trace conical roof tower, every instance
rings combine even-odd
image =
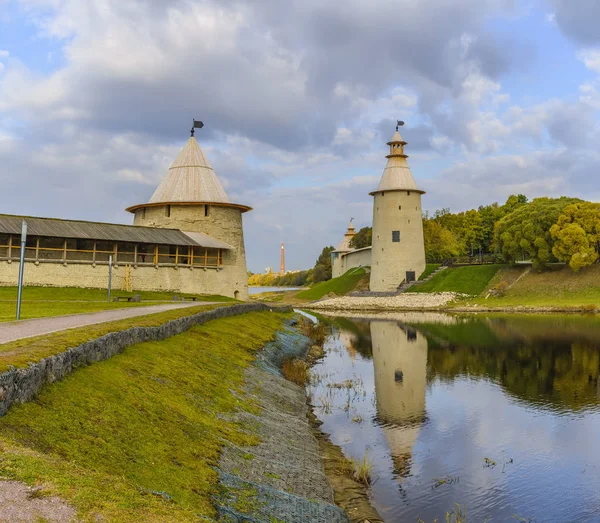
[[[132,212],[144,207],[163,206],[167,204],[182,205],[190,205],[207,204],[238,207],[243,213],[252,209],[248,206],[232,203],[194,136],[191,136],[169,169],[167,175],[160,184],[150,199],[147,204],[139,204],[131,207],[126,210]]]
[[[356,234],[355,229],[353,223],[353,219],[351,219],[344,237],[341,241],[336,250],[336,251],[345,252],[353,250],[354,249],[350,246],[350,242]]]
[[[375,191],[369,193],[374,197],[373,208],[372,251],[370,283],[370,290],[376,292],[394,292],[419,278],[425,269],[425,256],[422,217],[421,196],[425,191],[418,188],[407,162],[407,156],[404,152],[405,143],[396,126],[396,132],[388,143],[390,150],[380,182]],[[399,121],[398,126],[404,123]]]
[[[376,190],[369,194],[373,195],[378,192],[385,191],[408,190],[415,191],[422,194],[426,193],[418,188],[407,161],[408,156],[404,152],[404,146],[408,144],[401,136],[397,127],[395,133],[392,138],[387,144],[390,148],[390,152],[386,157],[388,160],[378,186]]]

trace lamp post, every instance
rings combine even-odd
[[[111,295],[112,275],[112,263],[113,257],[111,256],[113,255],[109,256],[109,262],[108,283],[108,295],[107,300],[109,303],[111,299]]]
[[[22,289],[23,285],[24,269],[24,263],[26,243],[28,225],[24,219],[22,225],[21,241],[20,258],[20,263],[18,281],[18,293],[17,304],[16,319],[20,321],[21,313]]]

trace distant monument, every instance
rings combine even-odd
[[[284,275],[285,273],[285,252],[284,243],[281,243],[281,258],[280,271],[280,275]]]

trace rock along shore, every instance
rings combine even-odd
[[[341,297],[329,299],[307,305],[306,308],[314,309],[356,311],[397,310],[427,310],[436,309],[446,306],[457,299],[463,297],[463,294],[453,292],[442,292],[438,293],[405,293],[393,296],[381,297]]]

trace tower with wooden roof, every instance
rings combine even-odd
[[[231,249],[218,250],[220,258],[217,271],[226,271],[227,275],[217,273],[215,277],[223,280],[223,290],[219,293],[244,300],[248,299],[247,273],[244,240],[242,215],[252,208],[231,201],[192,132],[191,136],[169,169],[167,174],[148,202],[130,207],[126,210],[135,215],[134,225],[184,230],[189,234],[202,233],[230,245]]]
[[[385,167],[377,189],[369,194],[374,195],[373,210],[372,252],[370,282],[370,290],[374,292],[389,292],[397,290],[402,283],[414,281],[426,270],[422,217],[421,196],[425,192],[417,187],[407,161],[408,156],[404,152],[405,142],[401,136],[397,125],[395,134],[387,144],[390,148]],[[397,123],[403,126],[403,121]]]

